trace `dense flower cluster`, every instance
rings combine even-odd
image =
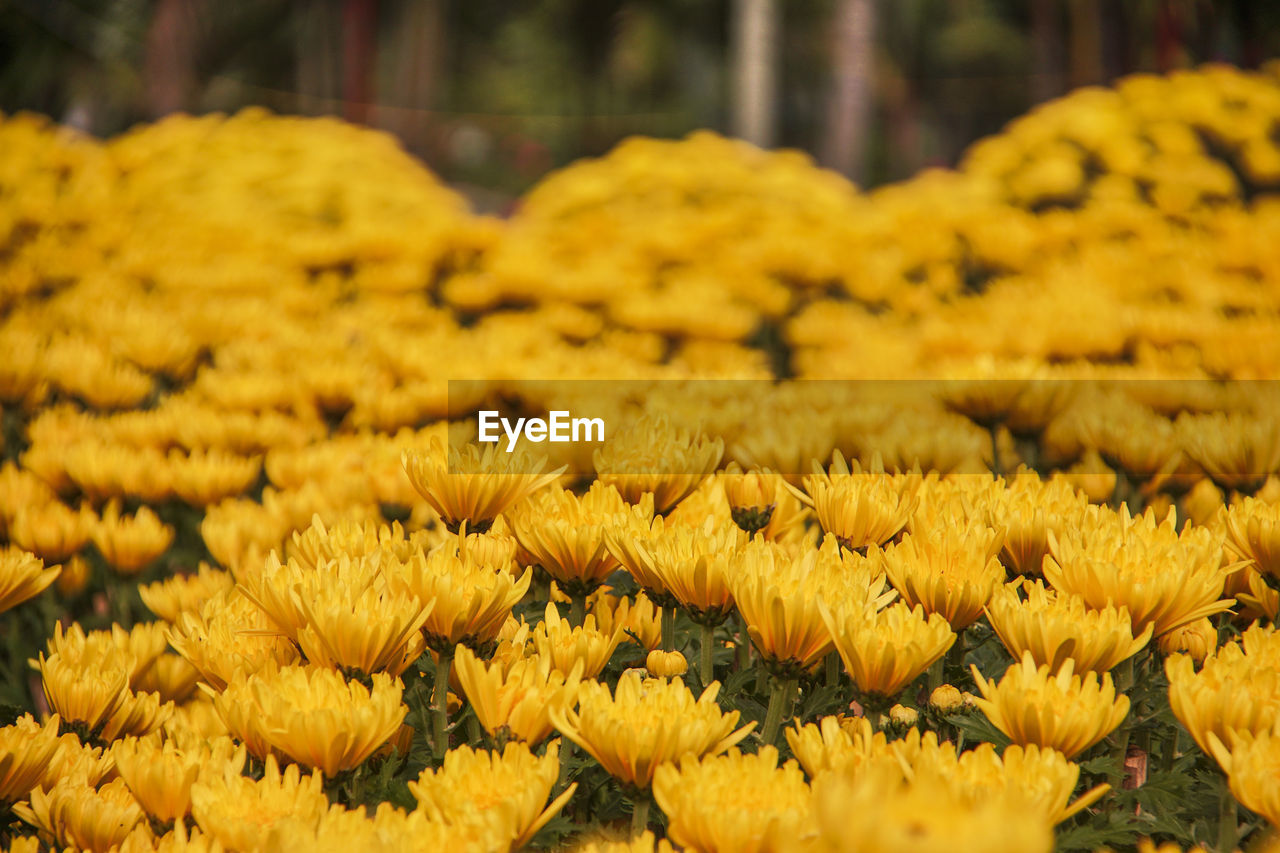
[[[0,729],[0,842],[89,850],[510,849],[794,851],[1052,850],[1056,830],[1080,847],[1157,835],[1227,846],[1280,825],[1280,431],[1280,399],[1267,384],[1228,383],[1280,374],[1280,140],[1280,83],[1267,76],[1213,68],[1070,94],[975,146],[961,167],[865,194],[793,152],[766,152],[704,132],[676,142],[638,139],[546,178],[506,222],[481,219],[385,136],[336,122],[244,114],[170,119],[101,144],[24,115],[0,120],[0,705],[17,709]],[[531,412],[595,400],[618,430],[593,449],[471,444],[480,406],[513,400]],[[534,379],[644,379],[615,398]],[[792,378],[905,378],[905,383],[792,383]]]

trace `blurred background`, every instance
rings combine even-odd
[[[171,112],[232,111],[254,103],[282,113],[330,114],[391,131],[446,180],[466,190],[482,209],[498,210],[550,169],[604,151],[629,134],[673,137],[707,126],[766,145],[797,147],[866,186],[903,178],[928,165],[951,165],[967,145],[1040,102],[1079,86],[1102,83],[1136,71],[1166,71],[1216,60],[1253,68],[1280,53],[1280,3],[1271,0],[535,0],[0,0],[0,111],[34,110],[103,137]]]

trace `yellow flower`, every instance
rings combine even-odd
[[[572,671],[578,662],[582,662],[582,676],[586,679],[595,679],[611,658],[622,637],[621,632],[616,630],[610,635],[597,630],[594,616],[587,615],[582,626],[574,628],[567,619],[561,619],[555,604],[550,601],[546,607],[543,621],[539,623],[533,632],[532,638],[537,654],[550,660],[555,668],[565,673]]]
[[[107,642],[82,642],[75,646],[67,645],[65,652],[54,652],[47,657],[41,651],[37,668],[40,673],[45,696],[51,708],[67,722],[80,724],[86,733],[98,733],[129,699],[128,685],[131,662],[119,649]],[[56,627],[55,639],[61,646],[62,630],[60,622]]]
[[[833,537],[828,536],[818,550],[807,550],[795,558],[775,543],[754,540],[739,550],[730,580],[739,612],[747,623],[748,635],[767,663],[788,678],[820,661],[834,647],[830,629],[821,612],[822,600],[840,601],[842,607],[863,614],[885,605],[894,598],[894,592],[884,593],[884,578],[860,556],[842,550]]]
[[[63,566],[57,580],[57,589],[60,595],[66,598],[72,598],[83,592],[87,587],[91,579],[92,569],[90,565],[81,555],[77,554],[68,559]]]
[[[921,606],[927,614],[940,613],[957,632],[962,631],[978,618],[994,590],[1004,578],[1004,568],[996,557],[1002,536],[989,528],[968,526],[947,526],[905,536],[901,542],[870,553],[885,572],[905,603],[912,607]]]
[[[176,654],[166,653],[157,658],[135,682],[134,689],[144,692],[158,693],[163,701],[184,702],[192,696],[200,679],[200,673],[184,658]]]
[[[118,709],[106,722],[101,731],[101,738],[107,742],[129,735],[139,736],[148,734],[160,728],[173,712],[173,703],[162,700],[160,694],[149,692],[134,692],[126,689],[123,696],[123,701]]]
[[[665,652],[655,649],[646,656],[645,667],[651,676],[658,678],[672,678],[682,676],[688,671],[688,664],[683,654],[678,651]]]
[[[1019,799],[993,796],[976,800],[957,788],[952,781],[935,773],[919,773],[907,782],[897,761],[882,759],[859,768],[856,773],[831,773],[815,781],[814,800],[819,831],[825,850],[831,853],[930,853],[954,850],[981,850],[990,853],[1046,853],[1053,849],[1052,823],[1042,815],[1025,807]]]
[[[169,452],[167,463],[174,493],[190,506],[205,507],[224,499],[242,494],[258,479],[262,461],[257,457],[241,457],[216,448],[208,450],[196,449],[187,454],[176,451]]]
[[[304,777],[298,765],[289,765],[282,773],[274,756],[268,756],[262,779],[256,780],[236,772],[212,773],[202,777],[190,787],[191,813],[201,830],[216,839],[228,850],[257,850],[264,843],[268,831],[276,824],[287,819],[316,823],[329,808],[329,802],[323,791],[323,781],[319,769]]]
[[[197,572],[184,575],[175,575],[138,588],[143,602],[154,614],[167,622],[175,623],[183,612],[199,613],[204,603],[218,593],[232,588],[236,583],[230,573],[213,568],[201,561]]]
[[[1162,636],[1159,642],[1160,649],[1164,654],[1169,655],[1185,652],[1198,664],[1204,661],[1206,657],[1216,649],[1218,638],[1217,627],[1206,617],[1173,630]]]
[[[919,714],[915,709],[904,706],[900,704],[895,704],[889,709],[887,721],[903,728],[915,726],[919,718]]]
[[[667,839],[656,839],[651,831],[647,830],[639,835],[625,839],[610,840],[602,839],[590,839],[574,849],[574,853],[675,853],[675,849]]]
[[[733,602],[729,581],[738,546],[745,542],[745,535],[736,526],[718,525],[709,517],[699,528],[669,526],[657,537],[647,543],[651,560],[651,571],[660,581],[660,588],[669,593],[691,616],[697,624],[716,625],[730,613]]]
[[[1054,748],[1070,758],[1099,741],[1117,727],[1129,711],[1129,698],[1123,694],[1118,697],[1109,674],[1103,674],[1101,680],[1092,672],[1083,677],[1075,674],[1071,658],[1055,673],[1046,666],[1037,667],[1030,653],[1024,653],[1020,664],[1012,665],[998,684],[984,679],[975,667],[971,667],[976,684],[984,698],[976,700],[976,704],[993,724],[1017,744]]]
[[[638,642],[645,649],[652,650],[657,648],[661,641],[661,609],[656,607],[642,590],[633,597],[615,597],[603,588],[587,599],[591,614],[595,616],[600,630],[607,633],[617,630],[623,632],[623,642]]]
[[[490,735],[498,736],[502,732],[535,746],[554,730],[550,715],[552,710],[563,710],[573,706],[581,679],[581,661],[567,675],[554,669],[550,661],[540,656],[518,660],[507,669],[499,663],[486,664],[467,648],[458,648],[455,660],[455,670],[462,687],[481,724]]]
[[[107,851],[122,843],[136,825],[145,820],[145,813],[121,779],[115,779],[95,789],[80,779],[66,778],[58,781],[48,792],[38,787],[31,792],[29,806],[16,807],[15,812],[27,822],[51,836],[59,845],[80,850]]]
[[[461,554],[448,542],[426,556],[417,554],[406,564],[398,568],[392,580],[393,587],[401,585],[420,600],[436,602],[424,623],[422,629],[429,647],[438,653],[451,654],[458,642],[478,649],[496,639],[512,608],[526,594],[532,578],[531,570],[526,570],[518,580],[502,569],[496,570],[477,563],[469,554]]]
[[[1188,455],[1199,464],[1220,488],[1248,494],[1256,492],[1270,475],[1280,469],[1280,437],[1275,430],[1272,417],[1267,413],[1219,412],[1201,415],[1181,414],[1174,425]]]
[[[370,675],[372,688],[348,680],[333,670],[302,666],[280,667],[271,666],[245,679],[257,730],[270,746],[300,764],[319,769],[327,776],[356,767],[396,733],[408,710],[401,702],[402,685],[383,672]],[[226,712],[230,703],[214,700],[230,727]]]
[[[196,669],[204,681],[216,689],[223,689],[237,671],[253,674],[271,662],[286,666],[299,660],[299,650],[278,629],[275,622],[237,588],[228,588],[210,598],[197,613],[181,612],[167,635],[171,646]]]
[[[936,712],[943,714],[956,713],[964,708],[964,699],[959,689],[950,684],[943,684],[933,690],[930,695],[928,702],[929,707]]]
[[[795,492],[796,496],[813,509],[824,531],[837,538],[842,545],[853,550],[865,549],[869,545],[883,545],[904,529],[916,505],[915,492],[896,478],[877,472],[864,473],[855,461],[853,471],[837,451],[829,471],[817,470],[803,479],[804,492]]]
[[[60,745],[58,731],[60,721],[58,715],[54,715],[43,725],[36,723],[30,714],[25,714],[13,724],[0,729],[0,805],[8,805],[26,799],[32,788],[40,783],[42,774],[53,759]]]
[[[299,600],[305,624],[297,631],[297,642],[303,654],[313,664],[368,674],[384,671],[396,677],[423,652],[425,644],[420,630],[432,611],[435,601],[424,602],[402,589],[394,592],[384,582],[371,584],[364,588],[344,582],[343,574],[339,571],[331,582],[320,585],[313,594]]]
[[[1273,730],[1256,733],[1238,731],[1231,737],[1229,749],[1212,731],[1208,735],[1211,753],[1227,775],[1231,792],[1239,802],[1265,818],[1275,830],[1280,830],[1280,786],[1275,785],[1280,773],[1280,731]]]
[[[1228,537],[1227,542],[1228,548],[1242,559],[1252,561],[1258,572],[1272,578],[1280,578],[1280,507],[1247,496],[1242,502],[1222,511],[1220,516],[1223,520]]]
[[[194,739],[180,748],[173,739],[162,742],[158,737],[130,738],[118,741],[112,746],[112,754],[119,774],[137,800],[152,818],[162,823],[178,821],[190,811],[190,790],[196,779],[205,773],[241,772],[245,758],[244,747],[237,750],[229,737],[212,742]]]
[[[483,450],[471,444],[461,448],[449,447],[447,456],[438,439],[434,438],[427,454],[411,450],[404,451],[402,464],[414,488],[438,514],[450,531],[457,533],[463,521],[471,531],[485,532],[502,512],[554,481],[564,471],[563,467],[547,473],[541,473],[546,463],[545,458],[531,459],[522,449],[509,454],[496,445],[486,445]]]
[[[1155,626],[1150,623],[1135,637],[1127,609],[1108,605],[1099,609],[1088,609],[1081,597],[1046,589],[1042,582],[1020,580],[997,588],[986,608],[987,616],[995,632],[1012,656],[1019,659],[1024,652],[1030,653],[1037,665],[1046,665],[1055,672],[1070,657],[1079,672],[1105,672],[1143,648],[1149,642]],[[1026,594],[1025,600],[1019,596],[1019,588]]]
[[[885,733],[874,729],[866,717],[846,717],[826,716],[816,724],[812,723],[801,726],[797,720],[794,729],[785,729],[786,739],[797,759],[812,780],[822,773],[852,765],[856,767],[875,756],[886,754],[888,741]]]
[[[84,745],[75,733],[67,732],[57,738],[57,749],[49,763],[44,769],[38,786],[48,791],[63,778],[75,778],[95,787],[109,777],[115,777],[115,761],[109,749]]]
[[[598,481],[615,487],[628,503],[639,504],[645,494],[652,494],[653,510],[661,514],[666,513],[695,491],[706,476],[714,471],[723,454],[725,442],[720,438],[711,439],[673,426],[666,417],[644,415],[609,437],[602,448],[594,450],[593,459]]]
[[[586,595],[598,588],[619,566],[617,558],[606,548],[604,535],[607,528],[627,530],[646,525],[652,517],[652,499],[646,499],[634,507],[627,504],[615,488],[597,480],[581,498],[564,489],[547,489],[511,510],[510,521],[516,538],[531,560],[571,594]]]
[[[22,549],[9,546],[0,550],[0,613],[38,595],[58,578],[61,568],[56,566],[45,568],[42,560],[34,555]]]
[[[658,766],[653,779],[653,798],[668,818],[668,834],[675,843],[689,849],[748,853],[775,850],[813,832],[810,790],[799,767],[793,759],[779,768],[777,748],[765,745],[755,754],[743,754],[735,748],[720,756],[685,756],[678,762]]]
[[[1122,506],[1118,515],[1094,506],[1073,529],[1073,536],[1050,537],[1050,552],[1044,563],[1044,577],[1057,591],[1080,596],[1090,609],[1102,609],[1110,605],[1127,607],[1135,635],[1153,624],[1156,637],[1181,626],[1229,608],[1233,600],[1220,600],[1227,575],[1239,566],[1223,566],[1221,546],[1206,528],[1187,527],[1178,533],[1172,513],[1158,524],[1152,511],[1131,520],[1126,506]]]
[[[84,506],[78,512],[59,502],[54,502],[20,508],[9,523],[9,539],[20,548],[33,552],[46,561],[57,562],[65,560],[78,551],[89,541],[94,525],[93,513]]]
[[[777,506],[780,476],[765,468],[744,473],[737,462],[731,462],[719,476],[735,524],[746,533],[752,534],[768,527]]]
[[[1259,734],[1272,728],[1280,717],[1280,633],[1255,625],[1246,630],[1239,640],[1226,643],[1208,656],[1198,673],[1190,655],[1173,655],[1165,660],[1165,669],[1169,683],[1169,702],[1174,714],[1205,753],[1210,752],[1210,733],[1223,743],[1230,743],[1234,733],[1243,732]]]
[[[894,697],[909,683],[945,654],[957,636],[940,613],[926,616],[922,608],[898,603],[870,616],[857,608],[841,607],[833,613],[823,601],[820,610],[847,672],[861,691],[881,701]]]
[[[465,745],[448,751],[439,770],[425,769],[415,782],[409,782],[410,791],[418,802],[418,808],[434,821],[448,823],[455,813],[474,807],[509,838],[512,850],[521,848],[564,807],[578,786],[574,782],[552,802],[547,803],[559,773],[559,741],[551,743],[543,756],[535,756],[524,743],[508,743],[501,753],[472,749]]]
[[[619,677],[615,695],[610,695],[608,685],[585,681],[579,690],[579,710],[552,708],[549,716],[556,728],[590,754],[612,775],[625,785],[642,789],[650,786],[656,766],[689,753],[697,756],[718,754],[739,742],[756,726],[753,722],[734,731],[740,712],[722,713],[715,701],[720,685],[715,681],[697,699],[682,682],[656,679],[643,680],[633,671]]]
[[[94,543],[108,564],[119,573],[126,575],[135,574],[154,561],[167,550],[174,537],[174,529],[161,522],[159,518],[149,507],[143,506],[130,518],[121,516],[119,502],[113,500],[104,508],[101,520],[93,527],[92,536]]]

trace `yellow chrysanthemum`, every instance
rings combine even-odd
[[[638,788],[648,788],[658,765],[689,753],[698,756],[720,753],[742,740],[756,725],[752,723],[735,730],[739,711],[722,713],[715,700],[720,684],[714,681],[697,699],[680,680],[642,679],[637,673],[627,672],[620,677],[615,694],[611,696],[608,685],[586,681],[579,690],[579,710],[551,709],[550,716],[556,728],[590,754],[612,775],[626,785]]]
[[[1221,516],[1228,536],[1227,547],[1241,559],[1252,561],[1258,573],[1274,578],[1280,578],[1280,507],[1251,497],[1246,497],[1242,502],[1222,511]]]
[[[904,529],[916,504],[915,492],[895,478],[881,473],[864,473],[856,463],[852,471],[841,455],[837,453],[828,471],[817,470],[803,479],[804,492],[795,492],[813,510],[824,531],[837,538],[843,546],[856,550],[863,549],[870,545],[883,545]]]
[[[54,715],[43,725],[36,723],[29,713],[21,717],[13,724],[0,729],[0,805],[8,805],[26,799],[32,788],[40,783],[42,775],[53,759],[60,746],[58,731],[60,721],[58,715]]]
[[[565,674],[572,671],[577,663],[581,662],[583,679],[595,679],[611,658],[623,636],[617,629],[610,635],[597,630],[594,616],[587,615],[582,626],[574,628],[567,619],[561,619],[555,604],[549,601],[545,609],[543,621],[538,624],[532,634],[532,641],[537,654],[551,661],[554,667]]]
[[[202,562],[195,573],[184,575],[175,575],[138,588],[143,602],[155,615],[169,623],[175,623],[183,612],[199,613],[204,603],[218,593],[233,588],[236,582],[230,573],[213,568]]]
[[[1280,776],[1280,731],[1274,729],[1258,733],[1236,731],[1231,738],[1229,748],[1212,732],[1208,734],[1211,753],[1227,775],[1231,792],[1239,802],[1265,818],[1275,830],[1280,830],[1280,787],[1275,783]]]
[[[1255,625],[1246,630],[1238,641],[1226,643],[1206,658],[1198,672],[1190,655],[1172,655],[1165,661],[1165,669],[1169,683],[1169,703],[1173,713],[1206,753],[1210,751],[1210,733],[1223,743],[1230,743],[1234,733],[1247,732],[1255,735],[1270,730],[1280,717],[1280,632]]]
[[[535,746],[554,730],[550,715],[552,710],[563,710],[574,706],[581,677],[581,661],[567,674],[554,669],[549,659],[539,656],[518,660],[507,669],[500,663],[486,664],[465,647],[460,647],[455,658],[455,668],[459,681],[481,724],[489,734],[498,737],[512,736]]]
[[[1129,698],[1123,694],[1118,697],[1109,674],[1088,673],[1083,677],[1074,673],[1074,664],[1070,658],[1057,672],[1037,665],[1029,653],[1024,653],[1020,663],[1012,665],[998,684],[984,679],[975,667],[970,667],[983,698],[974,701],[991,722],[1015,743],[1023,746],[1036,745],[1055,749],[1070,758],[1099,741],[1117,727],[1129,711]]]
[[[843,550],[829,535],[818,550],[809,549],[794,557],[775,543],[754,540],[740,549],[730,580],[736,605],[747,625],[748,635],[765,660],[787,678],[815,664],[833,649],[832,631],[821,612],[823,598],[839,603],[843,608],[863,614],[884,606],[896,596],[892,591],[885,593],[885,578],[859,556]]]
[[[926,616],[922,608],[898,603],[872,615],[856,608],[840,607],[833,611],[824,602],[821,607],[822,616],[847,672],[860,690],[882,702],[896,695],[909,683],[945,654],[957,636],[940,613]]]
[[[1125,505],[1117,516],[1097,507],[1072,529],[1073,536],[1050,537],[1050,556],[1044,560],[1044,576],[1056,590],[1080,596],[1089,608],[1102,609],[1109,605],[1127,607],[1135,634],[1153,624],[1156,637],[1181,626],[1229,608],[1234,601],[1221,599],[1225,577],[1239,565],[1223,567],[1222,546],[1207,529],[1188,527],[1178,533],[1172,513],[1158,524],[1152,511],[1132,520]]]
[[[27,551],[33,552],[47,562],[61,562],[80,550],[90,539],[95,521],[92,511],[83,506],[80,510],[74,510],[59,502],[55,501],[45,504],[21,508],[9,522],[9,537],[14,544]]]
[[[683,654],[678,651],[665,652],[656,649],[648,653],[645,662],[645,667],[651,676],[658,678],[671,678],[683,676],[688,671],[688,664]]]
[[[228,689],[233,700],[247,695],[251,703],[244,713],[253,717],[252,725],[269,746],[304,766],[320,769],[327,776],[356,767],[397,732],[408,710],[401,702],[402,685],[384,673],[371,674],[371,688],[346,679],[334,670],[302,666],[280,667],[270,666],[251,676],[237,675]],[[234,702],[214,700],[229,727],[236,731],[229,716]],[[235,680],[244,677],[246,688],[236,689]]]
[[[161,741],[158,737],[121,739],[111,747],[117,770],[133,795],[151,817],[162,824],[182,819],[190,811],[190,788],[203,773],[239,773],[246,759],[243,747],[238,750],[228,737],[212,742],[194,739],[180,747],[174,740]]]
[[[1031,582],[1020,580],[997,588],[985,610],[990,623],[1005,647],[1016,660],[1025,652],[1030,653],[1037,665],[1045,665],[1056,672],[1068,657],[1072,659],[1078,672],[1105,672],[1143,648],[1149,642],[1155,627],[1150,622],[1141,633],[1135,636],[1127,609],[1109,606],[1089,610],[1081,597],[1047,589],[1041,581]],[[1025,599],[1018,594],[1020,589],[1025,595]]]
[[[633,507],[625,501],[615,488],[597,480],[581,498],[563,489],[547,489],[515,508],[510,515],[511,526],[516,538],[531,560],[571,594],[586,595],[598,588],[619,566],[617,558],[606,548],[604,534],[606,529],[617,528],[628,530],[647,525],[653,515],[652,498],[645,500]]]
[[[950,525],[905,536],[901,542],[870,552],[908,606],[921,606],[927,614],[940,613],[956,631],[962,631],[979,618],[989,598],[1004,577],[1004,568],[996,557],[1002,538],[1001,534],[986,527]]]
[[[827,716],[815,723],[801,725],[797,722],[794,728],[785,730],[786,739],[797,759],[812,780],[821,773],[863,763],[874,755],[885,754],[888,741],[884,731],[875,731],[867,717],[845,717]]]
[[[668,819],[668,832],[672,841],[688,849],[757,853],[779,849],[813,832],[810,790],[796,761],[789,761],[779,768],[777,749],[766,744],[755,754],[743,754],[735,748],[723,755],[698,758],[692,756],[658,767],[653,778],[653,797]]]
[[[105,507],[101,518],[93,528],[92,535],[94,543],[108,564],[120,574],[129,575],[136,574],[166,551],[173,540],[175,534],[173,528],[164,524],[150,508],[143,506],[131,517],[121,517],[119,502],[113,500]]]
[[[131,794],[122,779],[115,779],[94,789],[81,779],[67,778],[58,781],[47,793],[42,787],[31,791],[29,805],[16,807],[15,812],[26,821],[50,836],[61,846],[80,850],[107,851],[120,844],[138,824],[145,820],[145,812]]]
[[[61,571],[60,567],[56,566],[45,568],[43,560],[31,553],[19,548],[8,546],[0,550],[0,613],[38,595],[57,579]]]
[[[266,759],[264,775],[256,780],[236,772],[209,774],[191,785],[191,814],[202,831],[216,839],[228,850],[256,850],[264,846],[270,828],[287,819],[309,822],[318,821],[329,808],[329,802],[323,791],[323,781],[319,769],[304,777],[298,764],[290,765],[282,771],[273,755]]]
[[[392,591],[384,581],[361,588],[344,582],[340,575],[331,582],[318,586],[314,595],[299,599],[305,624],[297,631],[298,646],[305,657],[314,664],[368,674],[384,671],[396,677],[423,652],[425,643],[420,630],[432,612],[434,601],[424,602],[402,590]]]
[[[508,454],[496,445],[486,445],[483,450],[471,444],[461,448],[449,447],[447,454],[437,439],[433,439],[429,452],[404,451],[402,463],[412,485],[452,532],[457,532],[464,521],[470,530],[484,532],[502,512],[555,480],[564,468],[542,474],[546,462],[545,458],[531,459],[522,449]]]
[[[447,823],[456,812],[474,807],[508,838],[512,849],[519,849],[563,808],[578,786],[574,782],[552,802],[547,803],[559,773],[559,741],[550,744],[543,756],[535,756],[524,743],[508,743],[501,753],[472,749],[465,745],[447,752],[440,770],[426,769],[408,787],[422,809],[431,820]]]
[[[706,476],[714,471],[724,452],[724,441],[674,427],[665,416],[646,415],[610,436],[603,446],[592,453],[598,481],[613,486],[629,504],[639,504],[646,494],[652,495],[653,511],[666,513],[695,491]]]
[[[450,542],[445,544],[424,557],[420,553],[398,569],[391,584],[401,586],[422,601],[434,600],[436,604],[423,624],[422,630],[428,646],[438,653],[451,654],[457,643],[481,648],[494,640],[513,607],[526,593],[532,579],[532,571],[526,570],[517,580],[505,571],[478,564],[469,554],[459,554]]]
[[[982,850],[991,853],[1046,853],[1053,849],[1052,825],[1046,817],[1024,807],[1020,800],[994,796],[975,801],[938,774],[922,773],[907,782],[897,761],[882,759],[858,769],[856,773],[831,773],[814,782],[815,812],[823,849],[832,853],[938,853],[955,850]]]
[[[216,689],[223,689],[237,672],[254,673],[270,663],[286,665],[299,661],[299,651],[280,631],[275,622],[237,588],[230,588],[216,594],[205,602],[198,613],[182,612],[168,633],[168,639],[173,648],[197,670],[204,681]]]

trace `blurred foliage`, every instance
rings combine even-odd
[[[0,0],[0,111],[35,110],[104,137],[178,107],[195,114],[258,103],[283,113],[333,113],[389,129],[448,179],[514,194],[548,171],[583,156],[601,154],[627,135],[681,136],[700,126],[724,130],[728,123],[731,0],[272,0]],[[953,163],[966,144],[997,129],[1044,97],[1139,70],[1162,70],[1216,60],[1251,66],[1280,51],[1280,5],[1243,0],[1139,0],[1127,4],[1089,0],[899,0],[877,3],[874,107],[866,182],[900,179],[927,165]],[[779,140],[785,145],[817,151],[825,128],[832,63],[831,23],[838,0],[779,0],[783,16],[780,44]],[[179,93],[157,97],[157,80]]]

